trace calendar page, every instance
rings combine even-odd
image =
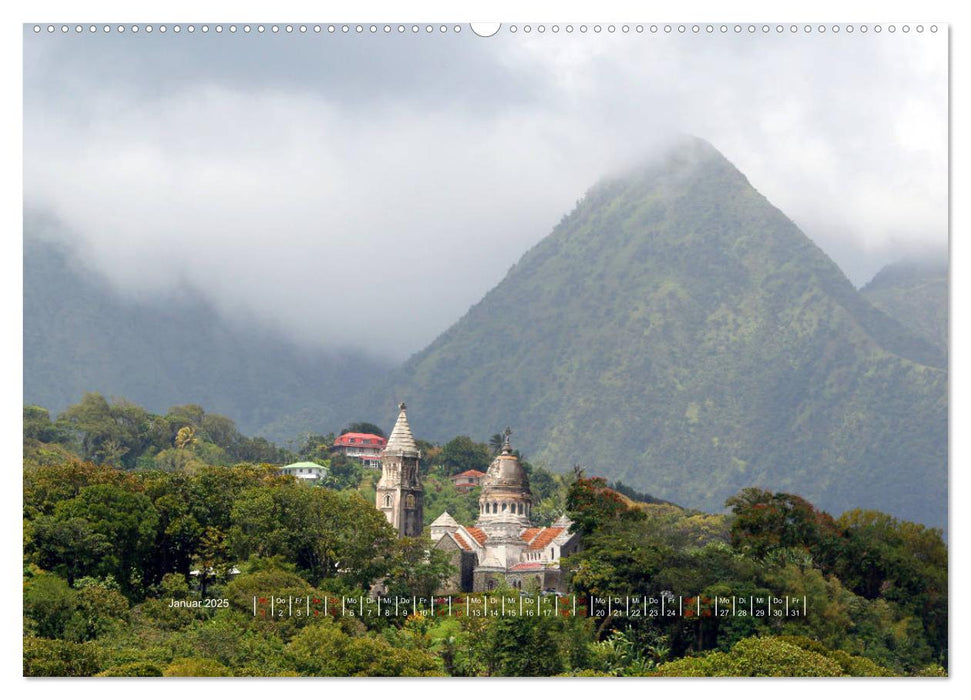
[[[949,25],[939,22],[423,22],[27,22],[23,27],[23,675],[29,677],[875,677],[948,675]]]

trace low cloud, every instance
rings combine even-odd
[[[242,37],[223,37],[218,46],[261,60],[235,64],[213,48],[180,42],[178,56],[163,59],[157,44],[91,37],[89,44],[25,36],[25,203],[55,216],[86,259],[128,295],[149,299],[181,286],[197,288],[228,315],[272,324],[306,344],[361,348],[397,360],[419,350],[494,286],[523,252],[540,240],[598,178],[650,153],[677,131],[709,139],[861,285],[881,266],[912,250],[945,249],[947,232],[946,40],[925,37],[509,37],[480,39],[467,35],[439,45],[373,40],[366,46],[280,37],[255,49]]]

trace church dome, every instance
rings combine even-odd
[[[527,498],[530,494],[530,489],[528,477],[520,462],[518,457],[513,451],[510,444],[511,431],[507,428],[505,432],[505,439],[500,453],[490,465],[485,476],[482,480],[483,496],[492,491],[519,492]]]
[[[516,455],[512,453],[507,439],[501,454],[496,457],[490,466],[483,481],[484,488],[493,487],[501,487],[528,490],[529,486],[528,478]]]
[[[505,538],[516,541],[522,528],[529,527],[532,502],[529,480],[523,467],[510,446],[509,437],[511,431],[507,428],[505,441],[500,454],[494,459],[482,481],[482,488],[479,500],[479,514],[477,526],[482,528],[490,538]]]

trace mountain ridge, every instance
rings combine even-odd
[[[533,460],[561,470],[580,460],[613,478],[692,507],[719,508],[736,487],[750,484],[801,490],[827,507],[888,506],[903,515],[929,517],[939,525],[946,471],[946,374],[943,354],[866,301],[831,260],[709,144],[696,139],[657,165],[597,184],[548,236],[527,252],[496,287],[429,346],[409,359],[363,406],[370,415],[386,416],[394,400],[405,399],[412,405],[416,429],[436,441],[455,434],[487,434],[508,423],[518,424],[519,442]],[[935,472],[934,485],[922,489],[920,506],[903,489],[871,488],[867,497],[849,497],[861,481],[838,473],[840,460],[858,463],[869,480],[894,471],[878,464],[889,457],[887,445],[853,445],[853,421],[865,423],[862,437],[886,442],[907,432],[925,436],[933,449],[920,468]],[[816,469],[814,462],[832,462],[822,489],[782,467],[790,443],[799,448],[798,472]],[[901,402],[921,408],[920,429],[887,425],[880,407],[904,411]],[[707,488],[708,472],[718,474],[723,486]],[[687,489],[677,484],[686,477],[701,484]],[[692,444],[692,432],[710,442],[709,446]],[[668,405],[663,410],[651,404],[650,393]],[[773,441],[768,456],[758,453]]]
[[[439,337],[396,369],[362,357],[299,353],[283,339],[230,327],[197,297],[158,306],[122,303],[106,286],[69,268],[70,251],[53,254],[25,230],[24,287],[24,400],[58,411],[88,391],[125,396],[153,411],[192,401],[235,419],[244,432],[282,441],[304,431],[327,432],[356,419],[391,425],[398,401],[407,401],[416,436],[441,443],[461,433],[482,440],[510,424],[529,461],[561,472],[579,463],[608,478],[691,508],[717,511],[738,488],[752,486],[795,492],[831,511],[867,506],[934,526],[947,525],[947,350],[919,332],[897,308],[878,309],[807,236],[709,143],[693,138],[660,159],[596,183],[546,237],[529,249],[492,289]]]
[[[121,396],[158,413],[174,405],[195,403],[232,418],[246,434],[267,433],[266,428],[297,409],[314,415],[312,427],[321,429],[341,420],[341,408],[357,384],[368,382],[372,374],[385,372],[388,366],[355,353],[327,353],[301,348],[265,329],[243,327],[223,320],[217,311],[200,296],[188,289],[180,296],[153,303],[125,300],[94,272],[78,270],[73,263],[74,252],[68,246],[28,233],[24,240],[24,402],[42,405],[56,414],[91,390],[109,396]],[[271,437],[279,440],[286,431],[280,428]]]
[[[859,291],[876,308],[897,320],[911,332],[932,344],[946,356],[948,332],[948,268],[947,261],[924,256],[919,258],[905,258],[883,268]]]

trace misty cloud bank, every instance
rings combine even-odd
[[[466,32],[458,36],[25,35],[25,206],[59,220],[58,234],[73,240],[84,259],[132,298],[156,299],[183,285],[197,288],[228,316],[272,324],[308,345],[363,348],[399,360],[426,345],[496,284],[523,252],[542,239],[596,180],[655,154],[681,132],[708,139],[843,268],[857,286],[903,255],[947,250],[947,40],[943,35],[795,36],[500,35],[482,40]]]

